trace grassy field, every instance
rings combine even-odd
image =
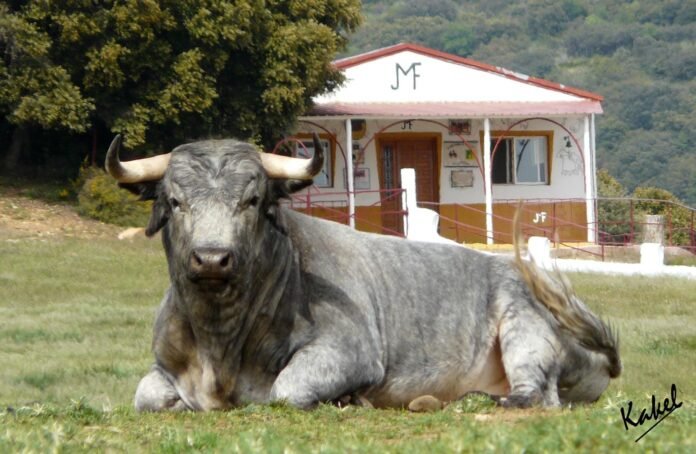
[[[250,406],[227,412],[204,414],[135,414],[130,405],[139,378],[147,371],[152,358],[149,349],[153,316],[167,283],[165,262],[159,241],[63,238],[13,238],[0,234],[0,452],[35,451],[144,451],[167,452],[208,451],[249,452],[423,452],[480,452],[631,451],[638,450],[696,452],[696,281],[612,277],[592,275],[570,275],[579,295],[593,308],[618,326],[621,333],[624,371],[595,405],[554,411],[504,411],[477,397],[454,403],[439,413],[415,414],[400,410],[375,410],[322,406],[308,413],[281,406]],[[636,444],[634,440],[652,425],[652,421],[626,432],[620,416],[620,407],[633,400],[635,412],[650,406],[651,394],[660,401],[669,396],[671,383],[676,383],[682,406]]]

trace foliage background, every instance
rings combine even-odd
[[[0,143],[10,145],[2,148],[4,168],[12,172],[19,162],[44,172],[54,167],[52,160],[77,170],[88,149],[104,150],[115,133],[123,133],[127,149],[147,143],[149,149],[169,148],[184,141],[210,136],[236,136],[269,146],[291,127],[296,116],[306,109],[311,97],[334,87],[343,77],[330,64],[337,51],[345,45],[345,34],[355,29],[360,20],[358,0],[292,0],[265,2],[250,0],[160,0],[87,2],[75,0],[56,2],[15,0],[0,3]]]
[[[362,27],[359,0],[279,0],[274,2],[195,0],[162,0],[85,2],[74,0],[58,2],[8,0],[0,3],[0,144],[0,162],[6,175],[22,167],[31,176],[75,176],[84,158],[99,162],[114,132],[124,132],[128,148],[148,143],[147,152],[155,152],[185,141],[207,136],[240,136],[267,145],[292,128],[293,119],[305,109],[312,96],[334,87],[342,79],[328,64],[340,52],[344,56],[409,41],[603,94],[605,114],[597,117],[597,155],[599,167],[606,168],[631,194],[637,186],[664,188],[689,205],[696,205],[696,128],[692,127],[696,105],[696,2],[692,0],[528,0],[513,2],[502,0],[364,0]]]
[[[511,2],[504,0],[364,0],[365,23],[351,38],[347,55],[407,41],[420,44],[535,76],[599,93],[604,96],[604,114],[597,117],[597,158],[599,166],[607,169],[630,193],[638,186],[652,186],[666,189],[692,206],[696,204],[696,132],[694,126],[696,106],[696,2],[692,0],[531,0]]]

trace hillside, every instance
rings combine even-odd
[[[599,167],[608,169],[630,192],[638,186],[654,186],[667,189],[692,206],[696,205],[696,132],[692,124],[696,118],[696,0],[603,0],[532,0],[517,2],[498,0],[364,0],[363,5],[365,20],[360,29],[351,36],[349,50],[343,55],[350,55],[401,42],[412,42],[602,94],[605,113],[597,118],[597,157]]]

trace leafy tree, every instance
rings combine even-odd
[[[579,2],[571,0],[565,0],[561,2],[554,0],[530,0],[524,5],[528,12],[525,14],[527,21],[527,28],[531,36],[554,35],[560,34],[569,23],[577,17],[585,14],[585,10]]]
[[[624,186],[620,183],[605,169],[599,169],[597,172],[597,178],[598,194],[600,197],[617,198],[622,198],[627,196],[627,192]]]
[[[305,110],[313,97],[336,86],[343,78],[330,64],[333,57],[346,43],[345,33],[351,32],[361,22],[358,0],[288,0],[276,2],[200,0],[159,0],[88,2],[75,0],[60,2],[31,0],[0,9],[0,45],[5,57],[0,70],[0,108],[7,121],[16,127],[35,126],[82,132],[89,128],[102,129],[107,137],[116,132],[124,134],[126,145],[130,147],[148,143],[167,147],[187,139],[209,135],[227,135],[250,138],[268,146],[291,127],[297,115]]]
[[[78,86],[73,83],[68,72],[62,67],[52,63],[50,59],[51,39],[49,35],[24,17],[11,13],[8,4],[0,3],[0,81],[0,113],[11,123],[19,126],[14,128],[11,145],[7,154],[6,163],[10,169],[14,167],[22,150],[21,145],[28,135],[24,125],[33,124],[48,129],[66,129],[70,131],[84,132],[90,113],[94,107],[92,100],[82,94]]]
[[[456,19],[458,11],[456,3],[451,0],[405,0],[396,6],[393,14],[397,17],[409,17],[413,16],[424,17],[440,17],[444,19],[451,20]]]
[[[476,39],[471,28],[462,26],[458,22],[448,24],[442,36],[443,47],[443,51],[463,56],[468,56],[473,50]]]
[[[435,16],[425,17],[411,17],[413,16],[393,20],[374,28],[370,34],[361,35],[356,37],[351,45],[355,47],[374,49],[388,46],[404,42],[410,42],[430,47],[437,47],[438,43],[442,42],[442,35],[447,31],[449,22],[443,18]]]
[[[633,241],[630,222],[631,218],[630,203],[628,200],[620,200],[625,198],[627,194],[626,189],[605,169],[600,169],[597,173],[597,186],[599,198],[597,202],[597,216],[600,242],[607,243],[624,243]]]
[[[669,191],[660,188],[652,187],[637,187],[632,195],[639,200],[636,204],[636,209],[639,214],[638,217],[643,217],[646,215],[662,215],[666,225],[665,232],[667,244],[676,245],[690,245],[691,237],[691,230],[693,227],[693,212],[684,207],[679,199]]]

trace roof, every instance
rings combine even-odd
[[[601,113],[601,95],[501,68],[414,44],[403,43],[335,61],[333,65],[344,72],[347,81],[334,92],[314,98],[315,107],[308,112],[309,116],[363,115],[376,117],[453,116],[481,117],[488,116],[522,116]]]

